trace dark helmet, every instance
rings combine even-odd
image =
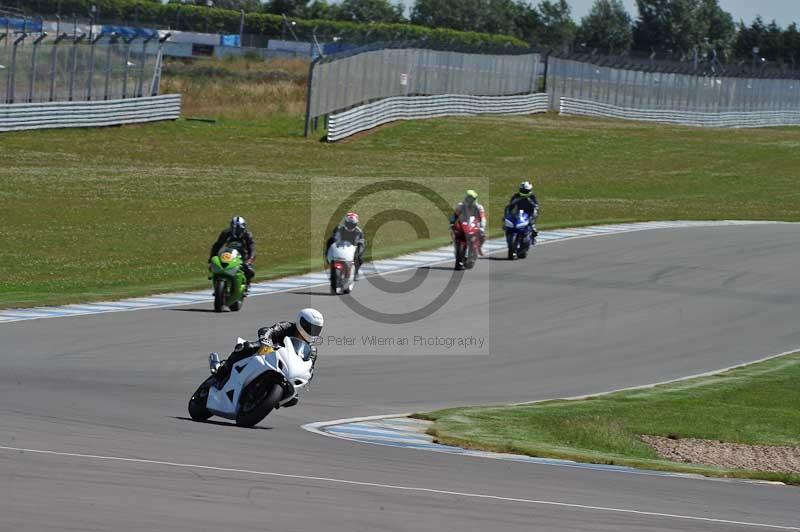
[[[235,216],[231,219],[230,226],[231,234],[237,238],[241,238],[245,234],[247,225],[244,218],[239,216]]]
[[[525,181],[519,184],[519,195],[523,197],[530,197],[533,191],[533,186],[529,181]]]
[[[351,232],[355,230],[358,225],[359,221],[359,217],[357,213],[353,212],[348,212],[344,218],[343,222],[346,230]]]

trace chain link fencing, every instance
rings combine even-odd
[[[539,91],[540,55],[535,53],[511,54],[469,53],[419,48],[412,45],[407,47],[361,50],[324,57],[312,63],[310,71],[306,125],[306,136],[312,128],[316,130],[320,116],[326,119],[330,114],[352,108],[358,105],[396,96],[466,95],[485,96],[501,96],[533,93]]]
[[[729,112],[793,111],[800,109],[800,80],[726,76],[706,73],[700,75],[677,72],[635,70],[598,65],[593,63],[550,57],[547,62],[547,91],[550,97],[550,110],[558,111],[562,97],[611,105],[619,108],[665,110],[680,112],[720,113]]]
[[[113,100],[158,95],[160,75],[162,44],[155,38],[137,38],[127,39],[114,35],[100,35],[90,41],[84,36],[73,36],[65,34],[53,38],[43,34],[10,34],[0,34],[0,103],[31,103],[61,101]]]

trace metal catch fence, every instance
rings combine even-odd
[[[162,43],[155,37],[143,38],[135,37],[128,39],[112,34],[99,35],[90,40],[84,35],[75,37],[67,34],[51,37],[45,34],[0,34],[0,103],[31,103],[61,101],[85,101],[123,99],[157,95],[160,78]]]
[[[788,111],[800,109],[800,80],[696,75],[682,73],[621,69],[589,63],[550,57],[547,68],[547,91],[550,96],[550,109],[559,110],[561,98],[567,98],[602,103],[622,108],[714,113],[733,112]]]
[[[502,96],[537,92],[540,56],[534,53],[510,55],[467,53],[409,47],[365,50],[325,57],[313,63],[310,72],[306,126],[306,135],[319,118],[366,103],[396,96],[425,96],[450,94],[484,96]]]

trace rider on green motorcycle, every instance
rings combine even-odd
[[[233,246],[238,248],[244,260],[242,268],[246,278],[247,284],[247,289],[249,289],[251,281],[255,274],[252,264],[255,260],[256,254],[255,243],[251,232],[247,230],[245,218],[238,216],[234,216],[231,220],[230,227],[221,232],[216,242],[212,245],[209,258],[209,267],[212,258],[217,255],[224,246]]]

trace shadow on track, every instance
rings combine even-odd
[[[171,311],[188,312],[211,313],[212,313],[216,312],[212,309],[204,308],[168,308],[170,309],[165,309]]]
[[[453,266],[423,266],[418,268],[420,270],[428,270],[447,271],[454,271],[454,270]]]
[[[290,291],[289,293],[297,295],[316,296],[332,296],[334,295],[329,292],[316,291]]]
[[[171,418],[183,421],[188,421],[194,423],[212,425],[228,427],[237,428],[245,428],[243,427],[239,427],[232,422],[226,422],[214,420],[196,421],[188,417],[178,416],[171,416]],[[272,427],[255,426],[250,429],[257,430],[272,430]]]

